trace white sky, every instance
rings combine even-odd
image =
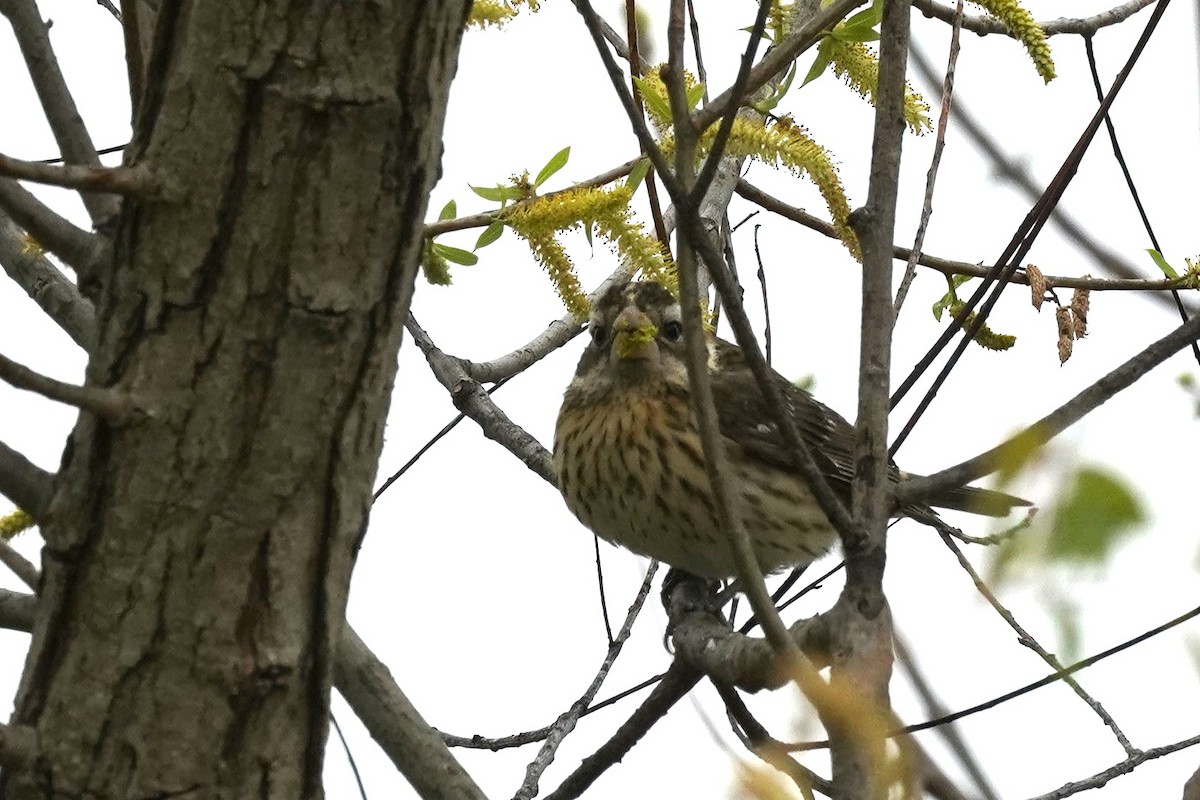
[[[465,421],[378,502],[355,575],[349,618],[432,725],[456,734],[498,736],[548,725],[586,688],[605,651],[590,536],[568,513],[554,491]],[[1199,440],[1190,400],[1173,382],[1197,366],[1179,355],[1060,438],[1046,464],[1017,489],[1049,510],[1062,472],[1082,462],[1109,465],[1136,486],[1151,519],[1105,569],[1040,576],[1000,592],[1019,620],[1052,651],[1058,644],[1049,598],[1064,598],[1079,608],[1083,655],[1109,647],[1194,606],[1197,550],[1191,462]],[[635,143],[579,18],[566,0],[556,0],[502,32],[467,33],[447,123],[442,180],[431,197],[429,219],[452,197],[463,215],[489,208],[467,185],[492,185],[525,168],[535,172],[560,147],[572,145],[571,162],[545,189],[590,177],[635,155]],[[1001,355],[971,348],[898,459],[911,471],[933,471],[978,453],[1048,411],[1179,323],[1161,306],[1135,294],[1093,294],[1089,335],[1066,366],[1058,366],[1052,309],[1035,314],[1022,288],[1012,288],[993,315],[993,328],[1021,337],[1014,351]],[[981,600],[935,534],[901,523],[892,535],[886,586],[898,625],[948,708],[968,707],[1042,676],[1048,669]],[[764,212],[734,236],[743,276],[753,275],[753,227],[757,223],[772,297],[776,368],[791,377],[814,374],[820,399],[853,416],[859,303],[857,268],[839,246]],[[1169,261],[1196,255],[1197,91],[1193,6],[1174,3],[1112,111],[1124,150]],[[1044,87],[1016,43],[965,34],[956,95],[1043,184],[1052,176],[1095,108],[1079,37],[1052,39],[1060,77]],[[1063,685],[1054,685],[963,721],[960,726],[1003,798],[1034,796],[1095,773],[1125,756],[1095,715]],[[455,267],[453,288],[419,285],[413,311],[443,350],[475,360],[492,359],[527,341],[563,311],[536,265],[510,231],[471,268]],[[1197,733],[1196,627],[1192,622],[1078,675],[1140,748],[1160,746]],[[709,733],[731,740],[713,690],[703,685],[593,788],[594,796],[726,796],[735,759]],[[944,257],[989,263],[997,257],[1030,204],[996,177],[951,125],[925,250]],[[97,5],[42,2],[65,73],[98,147],[127,141],[128,113],[119,26]],[[872,110],[826,75],[783,105],[837,156],[852,206],[865,200]],[[1101,132],[1063,204],[1105,244],[1154,275],[1147,241]],[[380,482],[455,414],[415,347],[404,343]],[[12,283],[0,278],[0,351],[55,378],[80,381],[84,357]],[[0,34],[1,97],[0,153],[42,159],[56,153],[7,27]],[[74,411],[0,385],[0,439],[53,470]],[[549,446],[558,402],[581,346],[577,341],[504,388],[496,399],[512,418]],[[711,86],[719,92],[731,80],[753,4],[700,2],[698,6]],[[942,277],[922,270],[898,323],[893,376],[898,383],[941,330],[927,310],[945,289]],[[663,614],[652,597],[601,698],[665,668]],[[1148,763],[1102,790],[1106,798],[1177,797],[1200,751]],[[630,700],[583,720],[541,782],[550,791],[633,710]],[[412,794],[338,698],[334,705],[373,798]],[[490,797],[511,796],[537,746],[502,752],[457,752]],[[911,244],[933,139],[906,139],[898,241]],[[753,698],[752,706],[782,739],[814,734],[816,725],[789,690]],[[603,546],[609,604],[616,628],[644,572],[640,558]],[[1104,84],[1118,71],[1149,15],[1149,10],[1095,39]],[[1029,257],[1047,273],[1078,275],[1096,269],[1048,228]],[[755,165],[748,178],[789,202],[825,214],[813,186]],[[0,631],[0,715],[8,714],[28,637]],[[573,246],[585,283],[593,285],[615,265],[615,256],[576,237]],[[939,64],[944,62],[948,27],[915,15],[913,32]],[[336,742],[327,762],[327,793],[346,798],[357,790]],[[1037,18],[1093,15],[1106,5],[1095,1],[1030,4]],[[904,680],[893,681],[894,704],[906,722],[926,718]],[[83,209],[66,191],[38,190],[82,225]],[[833,580],[796,614],[812,614],[831,604],[840,582]],[[993,523],[963,520],[967,533],[991,533]],[[477,230],[441,240],[469,249]],[[40,540],[27,534],[17,546],[35,558]],[[730,213],[736,223],[750,208],[736,199]],[[944,752],[932,733],[921,735],[936,756]],[[981,566],[987,555],[974,547],[969,556]],[[827,774],[820,755],[805,762]],[[0,572],[0,587],[22,588]],[[599,8],[616,22],[615,2]]]

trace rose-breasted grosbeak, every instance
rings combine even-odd
[[[555,429],[554,460],[560,487],[570,510],[600,537],[704,578],[728,578],[736,571],[727,535],[720,530],[690,396],[679,303],[658,283],[634,282],[611,287],[596,304],[589,325],[591,340],[566,391]],[[837,535],[804,481],[793,469],[764,399],[739,347],[710,335],[706,344],[714,399],[744,523],[763,571],[806,565],[825,552]],[[853,474],[854,428],[842,417],[776,373],[796,427],[832,488],[848,502]],[[932,505],[1000,516],[1027,501],[995,491],[964,486],[931,500]],[[918,516],[933,511],[921,506]]]

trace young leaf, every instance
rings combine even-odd
[[[1130,534],[1130,528],[1143,521],[1145,514],[1138,499],[1129,486],[1119,477],[1095,467],[1081,467],[1077,473],[1069,493],[1060,503],[1055,513],[1048,543],[1047,555],[1053,559],[1083,563],[1102,563],[1109,557],[1118,542]]]
[[[703,97],[705,89],[704,84],[697,84],[686,91],[686,98],[689,109],[695,108]]]
[[[450,262],[466,266],[470,266],[474,265],[478,262],[478,258],[475,254],[468,251],[435,242],[432,245],[433,252]]]
[[[498,185],[494,187],[481,187],[471,186],[472,191],[482,198],[490,201],[503,203],[520,198],[520,192],[515,187]]]
[[[476,250],[480,249],[496,241],[503,233],[505,226],[501,221],[497,220],[488,225],[478,238],[474,248]]]
[[[626,185],[632,190],[636,190],[647,175],[651,165],[648,158],[644,158],[636,162],[629,174],[626,181]]]
[[[457,216],[456,203],[452,198],[442,209],[438,217],[438,221],[442,221],[453,218]]]
[[[567,162],[569,158],[571,147],[564,148],[554,155],[539,172],[534,182],[535,188],[540,186],[564,166]]]
[[[672,116],[667,99],[656,92],[656,87],[641,77],[634,77],[633,80],[639,91],[646,107],[653,117],[663,120],[670,120]]]
[[[829,38],[824,38],[818,46],[816,59],[813,64],[802,83],[802,86],[806,85],[814,80],[824,72],[831,62],[832,58],[832,46]]]
[[[1176,279],[1179,277],[1177,272],[1165,259],[1160,252],[1154,249],[1147,249],[1147,252],[1151,257],[1155,263],[1166,276],[1171,279]]]

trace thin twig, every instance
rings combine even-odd
[[[649,594],[657,568],[657,561],[652,563],[618,633],[609,645],[605,658],[587,690],[553,724],[537,756],[527,767],[524,781],[514,796],[514,800],[531,800],[538,792],[540,777],[553,761],[559,746],[563,740],[575,727],[578,721],[598,692],[629,636],[633,625],[640,613]]]
[[[938,170],[945,145],[946,132],[952,105],[955,70],[960,48],[960,38],[963,7],[963,0],[957,0],[954,22],[952,28],[948,60],[944,82],[936,138],[928,172],[921,216],[904,275],[895,297],[894,310],[898,315],[911,284],[916,274],[916,266],[922,251],[926,234],[932,211],[932,201]]]
[[[1033,650],[1052,668],[1059,673],[1063,672],[1064,667],[1055,656],[1048,651],[1021,626],[1010,611],[1002,604],[982,579],[950,535],[944,531],[939,531],[942,540],[955,556],[960,565],[969,576],[980,594],[1018,635],[1018,641]],[[1112,732],[1129,757],[1136,757],[1141,751],[1134,747],[1112,717],[1097,700],[1090,696],[1073,677],[1064,674],[1062,679],[1093,711]]]
[[[893,394],[891,403],[894,408],[933,362],[953,336],[961,329],[963,334],[954,350],[891,445],[888,453],[893,456],[926,410],[997,302],[1009,276],[1013,274],[1033,244],[1053,209],[1074,176],[1104,117],[1121,90],[1168,6],[1171,0],[1160,0],[1123,67],[1114,80],[1104,99],[1046,190],[1028,214],[993,267],[995,276],[986,278],[971,296],[967,299],[946,330],[928,350]],[[987,298],[980,302],[998,277],[999,283]],[[969,323],[968,318],[978,304],[978,311]]]
[[[546,796],[545,800],[573,800],[583,794],[600,775],[623,758],[651,727],[659,721],[700,680],[701,674],[677,659],[649,696],[603,745],[568,776],[558,788]]]
[[[1103,28],[1120,23],[1151,4],[1155,0],[1131,0],[1090,17],[1082,18],[1063,18],[1037,23],[1048,36],[1067,34],[1091,35]],[[1004,24],[993,16],[963,16],[962,27],[980,35],[999,34],[1016,37]],[[953,23],[956,9],[932,0],[913,0],[913,6],[927,16]]]
[[[1061,800],[1084,791],[1102,787],[1115,778],[1128,773],[1144,763],[1176,752],[1200,744],[1200,734],[1171,744],[1142,751],[1084,780],[1069,782],[1055,791],[1032,798],[1029,800]]]
[[[107,388],[69,384],[42,375],[0,354],[0,379],[17,388],[33,392],[49,399],[79,408],[114,423],[128,422],[140,409],[128,396]]]
[[[1018,456],[1044,444],[1124,389],[1132,385],[1145,374],[1200,336],[1200,317],[1194,317],[1166,336],[1153,343],[1052,412],[991,450],[929,476],[902,481],[896,489],[896,503],[902,508],[935,495],[939,491],[962,486],[992,473]]]
[[[422,230],[422,237],[431,238],[448,232],[485,227],[502,218],[504,214],[541,200],[550,199],[581,188],[592,188],[606,185],[628,175],[634,166],[641,160],[639,156],[589,179],[575,183],[568,187],[512,203],[505,208],[467,216],[454,218],[426,224]]]
[[[1119,143],[1111,114],[1106,114],[1104,120],[1115,158],[1121,170],[1132,199],[1138,212],[1153,248],[1161,254],[1162,249],[1150,221]],[[1104,95],[1095,58],[1092,35],[1084,36],[1085,50],[1098,101],[1103,102]],[[1173,289],[1171,293],[1181,320],[1187,322],[1188,313],[1183,304],[1178,291]],[[1200,344],[1193,342],[1192,347],[1193,357],[1200,364]]]
[[[49,165],[34,161],[27,161],[0,154],[0,175],[15,179],[89,192],[95,192],[124,195],[146,200],[161,198],[163,186],[146,166],[121,166]]]
[[[1184,278],[1170,279],[1153,279],[1131,278],[1102,279],[1066,276],[1045,276],[1049,288],[1084,288],[1097,291],[1162,291],[1180,288],[1191,288],[1184,284]],[[787,204],[743,179],[738,179],[736,191],[739,195],[769,211],[791,220],[833,239],[840,239],[832,224],[801,209]],[[964,275],[980,278],[986,277],[992,269],[983,265],[941,258],[921,253],[916,263],[948,275]],[[911,249],[896,245],[892,251],[894,260],[906,261],[913,255]],[[1007,279],[1011,283],[1029,285],[1028,275],[1019,270]]]

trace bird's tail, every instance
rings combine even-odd
[[[995,517],[1007,516],[1014,508],[1032,506],[1031,502],[1019,497],[999,491],[967,486],[943,491],[928,500],[929,505],[939,508],[955,510]]]

